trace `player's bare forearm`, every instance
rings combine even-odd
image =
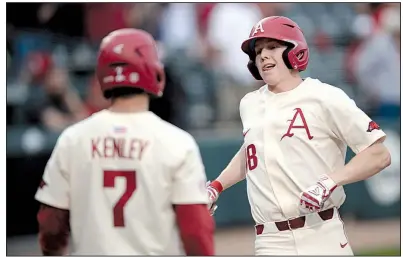
[[[349,163],[345,165],[342,169],[338,170],[328,176],[338,185],[341,186],[352,183],[360,181],[367,179],[383,170],[385,168],[390,165],[391,161],[390,154],[388,150],[383,144],[385,137],[383,137],[362,152],[358,153],[355,157],[351,159]]]
[[[58,256],[67,254],[67,248],[70,229],[69,222],[69,211],[56,208],[48,205],[42,204],[38,213],[37,218],[39,225],[39,242],[43,255],[48,256]]]
[[[246,171],[244,150],[244,146],[242,145],[240,149],[235,155],[228,165],[227,166],[218,177],[216,180],[218,180],[222,185],[224,191],[226,189],[245,179],[246,175]]]

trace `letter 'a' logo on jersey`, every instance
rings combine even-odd
[[[374,130],[380,130],[380,126],[375,122],[374,121],[370,121],[368,127],[367,132],[372,132]]]
[[[291,120],[287,120],[291,122],[286,133],[281,137],[280,141],[283,140],[284,137],[290,137],[290,138],[294,136],[294,133],[292,133],[293,128],[294,129],[303,129],[306,131],[307,137],[310,141],[311,139],[312,141],[313,137],[311,134],[304,115],[302,110],[300,109],[302,108],[298,108],[294,109],[295,113]],[[303,124],[304,125],[294,125],[294,124],[299,116],[301,120]]]

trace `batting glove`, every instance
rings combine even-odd
[[[213,216],[215,212],[218,207],[216,204],[217,201],[221,192],[222,192],[223,188],[220,182],[216,181],[210,182],[209,180],[206,185],[208,194],[209,201],[208,208],[211,216]]]
[[[308,188],[300,194],[300,203],[299,208],[301,213],[305,214],[318,211],[322,209],[326,200],[330,197],[331,193],[336,189],[337,185],[328,175],[322,175],[319,180],[316,184]]]

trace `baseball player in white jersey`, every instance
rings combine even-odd
[[[341,89],[311,78],[301,79],[299,72],[305,70],[308,64],[309,56],[308,47],[302,31],[296,23],[285,17],[276,16],[263,19],[254,26],[249,37],[242,45],[242,50],[251,57],[247,66],[256,80],[263,80],[266,84],[259,89],[248,94],[240,101],[240,114],[243,126],[244,142],[241,148],[217,179],[208,185],[210,197],[210,208],[212,215],[216,207],[216,202],[220,193],[246,177],[247,183],[247,192],[256,231],[255,255],[353,255],[338,209],[345,200],[344,185],[367,179],[382,170],[390,164],[390,154],[383,144],[385,134]],[[349,163],[345,165],[347,145],[357,154]]]
[[[111,100],[111,107],[99,112],[84,120],[66,129],[60,136],[45,169],[42,182],[35,196],[42,204],[38,214],[39,228],[39,241],[44,255],[61,255],[67,253],[67,241],[71,230],[74,254],[119,255],[163,255],[167,254],[214,255],[213,233],[214,224],[207,207],[208,197],[205,186],[206,176],[197,144],[191,135],[164,121],[148,110],[150,96],[161,96],[165,85],[163,67],[158,59],[155,43],[151,35],[141,30],[131,29],[122,29],[111,33],[103,39],[100,48],[96,72],[105,97]]]

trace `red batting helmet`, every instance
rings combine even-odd
[[[270,16],[272,17],[267,17],[259,21],[252,29],[248,39],[243,42],[241,47],[244,52],[249,55],[250,59],[248,64],[248,68],[256,80],[262,80],[255,64],[255,60],[256,56],[254,47],[257,39],[262,38],[269,38],[284,42],[288,46],[283,55],[284,62],[289,69],[295,69],[299,71],[304,71],[307,67],[309,59],[309,53],[308,46],[302,31],[296,23],[290,19],[282,16]]]
[[[127,87],[143,89],[146,92],[156,96],[162,96],[165,85],[165,74],[163,69],[163,65],[159,60],[157,52],[156,44],[152,36],[148,33],[142,30],[129,28],[131,29],[120,29],[112,32],[102,40],[99,51],[96,72],[101,88],[105,97],[109,98],[111,89]]]

